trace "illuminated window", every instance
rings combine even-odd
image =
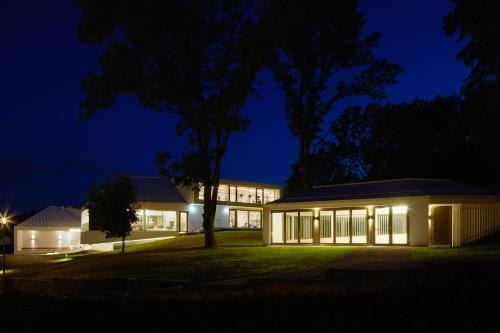
[[[335,212],[335,239],[336,243],[341,244],[346,244],[350,243],[349,222],[350,213],[349,210],[339,210]]]
[[[407,236],[408,238],[407,229],[407,206],[397,206],[392,208],[392,244],[407,244]]]
[[[226,185],[219,185],[218,192],[218,197],[217,195],[218,201],[229,201],[229,187]]]
[[[311,212],[301,212],[300,215],[300,243],[312,243],[313,241],[313,213]]]
[[[390,240],[389,231],[389,207],[383,208],[375,208],[375,244],[389,244]]]
[[[261,228],[261,216],[262,216],[261,212],[253,211],[249,211],[249,227],[252,228]]]
[[[333,235],[334,233],[333,225],[334,227],[333,218],[333,211],[320,211],[319,224],[320,222],[320,243],[333,243],[334,241]]]
[[[297,243],[298,241],[299,223],[298,216],[298,212],[287,212],[285,215],[285,231],[286,237],[285,239],[286,243]]]
[[[351,214],[352,222],[352,244],[362,244],[367,243],[367,211],[364,209],[357,210],[352,210]]]
[[[284,219],[284,213],[272,213],[272,227],[271,242],[274,243],[283,243],[283,237],[284,229],[283,231]]]

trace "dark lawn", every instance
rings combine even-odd
[[[217,231],[218,249],[203,249],[203,234],[190,235],[145,244],[127,245],[125,254],[121,255],[118,251],[108,254],[97,255],[72,263],[72,262],[39,272],[28,277],[39,279],[67,278],[100,280],[105,279],[140,279],[168,281],[174,283],[192,281],[200,282],[284,271],[298,271],[325,267],[347,253],[356,250],[356,247],[266,247],[262,246],[262,231]]]

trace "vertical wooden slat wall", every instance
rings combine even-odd
[[[463,245],[480,239],[496,231],[500,228],[500,204],[492,203],[479,204],[473,203],[468,204],[453,205],[453,223],[452,246],[458,246]]]

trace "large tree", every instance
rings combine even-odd
[[[482,183],[492,175],[485,167],[487,157],[479,152],[467,139],[468,120],[462,106],[463,101],[457,94],[449,97],[439,97],[429,100],[416,99],[410,103],[392,104],[370,104],[364,108],[356,107],[345,110],[332,124],[338,144],[344,148],[343,152],[350,152],[342,156],[351,162],[346,166],[354,166],[358,169],[348,171],[361,171],[361,179],[368,180],[409,177],[442,178],[450,178],[475,183]]]
[[[367,97],[379,99],[385,97],[384,85],[395,82],[395,78],[400,71],[399,65],[391,64],[385,59],[377,59],[372,52],[378,42],[378,33],[372,33],[364,36],[362,32],[365,21],[363,15],[359,12],[357,0],[334,1],[324,0],[275,0],[269,2],[271,17],[279,17],[275,32],[277,49],[271,66],[276,80],[286,94],[285,111],[290,131],[297,138],[299,145],[298,161],[294,166],[296,175],[300,175],[302,189],[308,189],[315,181],[311,173],[315,163],[312,156],[324,124],[324,118],[339,102],[347,97]]]
[[[500,185],[500,132],[497,127],[500,121],[500,2],[488,0],[453,0],[454,8],[444,19],[444,31],[451,36],[455,36],[462,43],[463,47],[457,55],[457,60],[463,63],[471,69],[470,74],[466,79],[461,90],[464,100],[464,109],[467,115],[469,127],[466,133],[467,139],[484,156],[488,156],[483,165],[484,170],[489,172],[491,176],[490,181]]]
[[[156,111],[173,113],[178,116],[177,132],[186,138],[193,148],[176,159],[170,159],[171,154],[161,153],[158,158],[164,172],[178,182],[196,189],[201,185],[204,192],[203,221],[206,247],[215,247],[214,219],[217,205],[217,195],[223,160],[232,133],[244,130],[249,122],[240,113],[241,108],[252,93],[256,74],[264,63],[265,45],[259,41],[261,34],[259,3],[240,0],[231,1],[215,0],[140,0],[77,0],[83,12],[77,34],[83,43],[102,47],[105,51],[98,60],[99,70],[89,73],[81,82],[86,95],[82,117],[86,118],[98,111],[112,107],[118,95],[136,96],[141,104]]]
[[[89,211],[89,226],[90,230],[98,230],[104,232],[107,238],[121,238],[122,242],[122,248],[121,253],[123,254],[125,250],[125,239],[130,233],[132,229],[132,224],[136,223],[138,219],[136,213],[136,190],[131,183],[130,178],[126,176],[118,176],[113,179],[105,182],[98,186],[92,186],[90,191],[87,195],[87,200],[86,207]]]

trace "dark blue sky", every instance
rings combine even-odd
[[[93,67],[100,51],[80,44],[74,34],[79,18],[79,11],[71,1],[55,0],[47,1],[3,0],[0,5],[0,205],[10,206],[11,210],[38,209],[50,204],[60,205],[81,204],[90,185],[119,171],[135,175],[159,175],[154,160],[154,153],[161,150],[178,151],[185,146],[185,142],[174,134],[175,117],[143,109],[132,99],[122,98],[112,110],[105,111],[86,121],[77,120],[82,93],[79,88],[79,80],[89,68]],[[390,102],[409,101],[416,97],[431,98],[439,94],[446,95],[458,90],[469,71],[454,60],[460,45],[441,31],[442,17],[452,9],[448,0],[361,0],[361,8],[367,20],[366,32],[379,31],[381,35],[380,46],[375,53],[400,64],[404,70],[397,85],[388,88]],[[259,74],[264,83],[259,89],[260,98],[250,98],[243,111],[253,119],[248,132],[233,136],[224,164],[223,177],[229,178],[282,184],[290,173],[289,165],[296,159],[297,144],[288,132],[282,110],[283,95],[266,71]]]

